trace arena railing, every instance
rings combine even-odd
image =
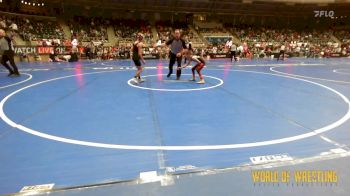
[[[55,17],[48,16],[32,15],[26,14],[16,13],[8,12],[0,11],[0,14],[6,16],[16,16],[30,18],[40,19],[44,19],[53,21],[57,21],[57,18]]]

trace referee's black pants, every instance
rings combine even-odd
[[[14,60],[14,51],[8,50],[6,51],[4,51],[4,52],[1,59],[1,64],[12,74],[19,74],[19,72]],[[11,66],[11,68],[7,63],[7,61],[9,61]]]
[[[237,60],[236,55],[236,51],[231,51],[230,55],[231,53],[231,63],[233,60],[233,58],[236,62]]]
[[[167,77],[171,77],[170,76],[173,72],[173,67],[175,63],[176,60],[177,62],[177,66],[180,67],[181,67],[182,57],[181,55],[181,57],[177,57],[176,54],[175,54],[171,52],[170,53],[169,57],[170,56],[169,68],[169,72],[167,76]],[[176,74],[177,78],[180,78],[181,74],[181,69],[177,69],[177,73]]]

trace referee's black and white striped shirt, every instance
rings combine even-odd
[[[177,53],[181,52],[182,49],[187,49],[187,47],[185,41],[182,39],[178,39],[178,40],[174,38],[169,40],[166,43],[166,45],[170,45],[170,49],[173,54],[177,54]]]

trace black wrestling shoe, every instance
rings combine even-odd
[[[141,83],[146,81],[146,80],[140,77],[138,80],[138,83]]]
[[[14,75],[16,74],[14,73],[10,73],[9,72],[8,77],[16,77]]]
[[[168,73],[167,76],[168,79],[171,75],[171,73]]]
[[[13,72],[15,73],[13,74],[20,75],[19,71],[17,70]]]

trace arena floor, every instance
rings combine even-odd
[[[190,77],[190,69],[184,70],[181,80],[177,81],[174,76],[169,79],[164,76],[167,72],[167,61],[159,60],[147,60],[144,74],[146,81],[138,85],[133,84],[130,80],[135,71],[132,62],[128,60],[67,63],[18,63],[23,76],[17,78],[7,78],[3,68],[0,74],[0,157],[1,161],[0,174],[0,194],[18,193],[23,186],[54,183],[57,190],[80,188],[135,180],[139,178],[141,172],[156,171],[158,175],[176,175],[201,172],[227,168],[248,168],[256,165],[270,167],[279,167],[287,165],[297,166],[307,161],[312,162],[317,160],[317,167],[322,167],[322,160],[339,159],[350,154],[350,59],[314,59],[294,58],[283,61],[269,60],[242,60],[232,64],[229,59],[209,60],[203,72],[207,84],[201,85],[187,81]],[[287,157],[276,165],[256,163],[252,157],[278,154]],[[253,186],[249,178],[244,178],[246,183]],[[341,177],[349,181],[349,175]],[[235,180],[241,173],[236,171]]]

